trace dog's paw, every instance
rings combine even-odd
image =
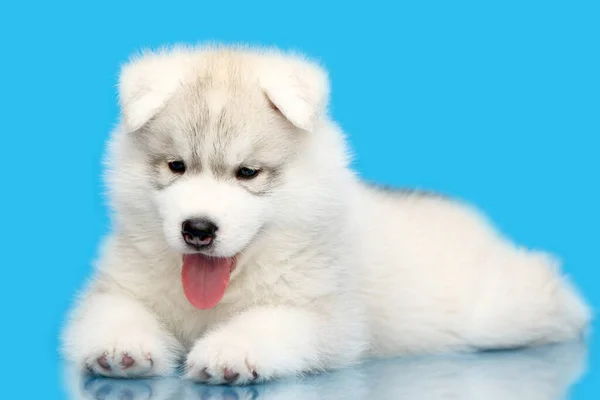
[[[267,351],[253,344],[251,340],[240,335],[230,335],[225,332],[215,332],[197,342],[187,357],[186,368],[187,366],[186,377],[192,380],[212,384],[227,384],[236,385],[252,383],[272,379],[274,375],[269,362],[270,357]]]
[[[261,307],[246,311],[197,341],[187,359],[187,377],[193,380],[214,384],[240,384],[255,383],[324,369],[318,346],[316,325],[313,315],[302,310],[284,307]]]
[[[101,353],[94,353],[86,357],[85,364],[86,368],[92,373],[107,376],[116,376],[120,377],[137,376],[144,376],[151,375],[154,363],[152,352],[145,352],[141,349],[132,350],[131,348],[126,349],[116,347],[111,350],[106,350]]]
[[[161,337],[161,333],[138,332],[121,332],[101,337],[95,336],[81,341],[85,345],[82,349],[79,363],[93,374],[111,377],[141,377],[171,375],[175,370],[177,354],[170,343],[172,339]]]
[[[153,314],[149,312],[140,303],[126,297],[109,294],[96,294],[90,296],[76,308],[69,323],[64,330],[62,338],[62,349],[64,358],[80,370],[87,370],[94,374],[110,377],[138,377],[171,375],[174,371],[183,348],[179,341],[162,326]]]

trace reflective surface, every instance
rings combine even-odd
[[[120,380],[83,376],[65,368],[65,385],[70,399],[119,400],[197,400],[220,399],[226,400],[265,399],[445,399],[471,399],[492,400],[496,399],[527,400],[588,399],[595,391],[595,384],[588,381],[588,387],[579,396],[575,396],[574,386],[582,377],[586,369],[588,351],[586,347],[578,343],[558,346],[509,352],[492,352],[475,355],[469,355],[371,361],[359,367],[304,378],[243,387],[207,386],[183,381],[177,378],[137,380]]]

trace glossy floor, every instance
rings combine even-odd
[[[590,353],[590,347],[577,343],[557,346],[508,352],[492,352],[475,355],[468,355],[371,361],[359,367],[298,379],[244,387],[208,386],[186,382],[176,378],[139,380],[119,380],[83,376],[70,371],[68,367],[64,369],[64,388],[67,398],[74,400],[92,399],[99,400],[189,400],[301,399],[470,399],[492,400],[496,399],[527,400],[591,399],[600,393],[600,382],[587,370]]]

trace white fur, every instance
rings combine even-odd
[[[518,247],[498,234],[475,210],[457,201],[416,193],[387,192],[366,186],[349,170],[344,135],[326,115],[328,88],[326,74],[315,64],[298,57],[273,51],[235,48],[181,48],[144,55],[124,67],[120,82],[123,123],[114,133],[109,148],[107,180],[115,225],[103,248],[95,276],[76,307],[63,335],[63,355],[81,368],[87,366],[99,374],[118,376],[164,375],[174,373],[177,357],[186,357],[187,376],[198,380],[207,371],[210,383],[223,383],[225,369],[241,374],[235,383],[263,380],[350,365],[365,357],[516,347],[579,339],[591,318],[587,307],[562,275],[555,260],[547,254]],[[187,251],[179,231],[182,220],[200,214],[219,221],[219,233],[211,255],[239,257],[223,300],[213,310],[197,310],[186,301],[181,284],[181,255]],[[171,136],[167,157],[202,158],[202,171],[174,177],[163,162],[150,172],[146,151],[166,151],[160,137]],[[253,181],[237,181],[227,168],[252,162],[266,171]],[[227,167],[218,174],[208,161],[217,153]],[[123,353],[135,358],[135,366],[126,370],[119,365]],[[155,135],[157,142],[139,146],[140,135]],[[98,366],[98,357],[109,355],[110,372]],[[269,184],[268,165],[279,171],[278,178]],[[201,142],[197,156],[190,149]]]

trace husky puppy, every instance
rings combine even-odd
[[[327,115],[329,88],[327,73],[316,64],[300,56],[272,50],[209,46],[145,53],[122,67],[119,88],[122,117],[109,142],[106,179],[113,216],[112,230],[102,247],[94,276],[76,303],[63,334],[63,355],[82,370],[113,377],[170,375],[183,360],[187,378],[214,384],[241,384],[352,365],[365,357],[510,348],[579,339],[590,318],[588,308],[548,254],[519,247],[500,235],[479,213],[461,202],[423,193],[386,191],[364,184],[349,168],[348,148],[342,131]]]

